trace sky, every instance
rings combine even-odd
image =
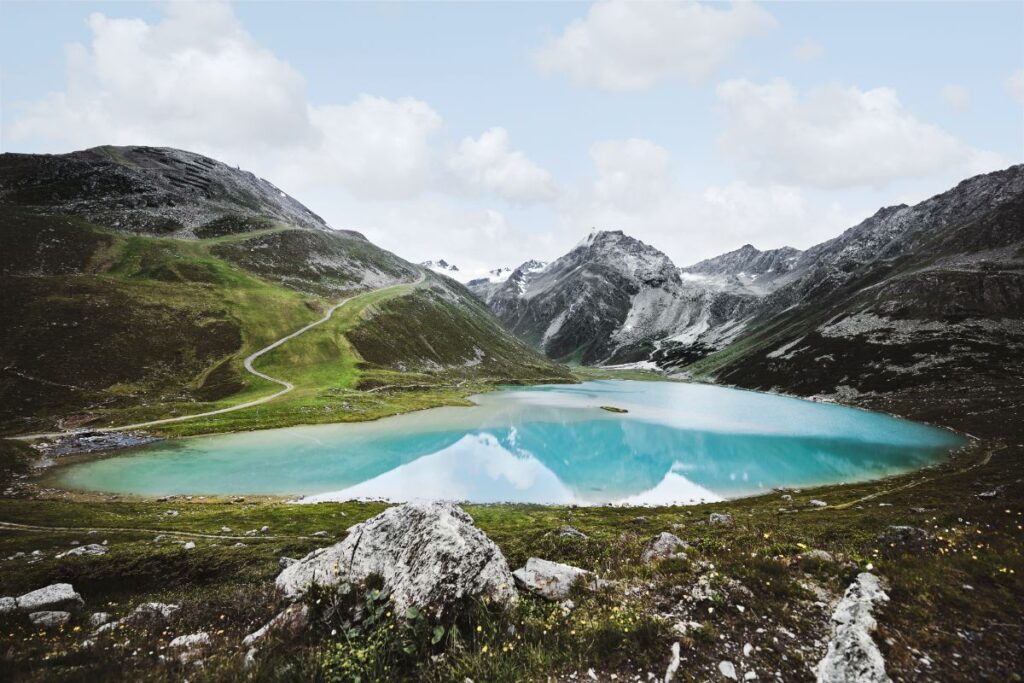
[[[664,251],[680,266],[752,243],[759,248],[807,247],[838,234],[884,206],[921,201],[969,176],[1024,162],[1024,2],[595,2],[116,2],[3,0],[0,4],[0,149],[5,152],[59,153],[105,144],[161,145],[188,149],[252,171],[286,190],[337,228],[353,229],[411,261],[446,258],[467,277],[528,260],[557,258],[594,229],[624,231]]]

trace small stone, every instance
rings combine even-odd
[[[192,634],[179,636],[172,639],[168,645],[171,648],[183,648],[190,649],[210,644],[210,635],[206,632],[199,632]]]
[[[56,559],[73,556],[94,555],[102,555],[109,551],[106,546],[99,544],[88,544],[90,545],[79,546],[64,552],[56,555]]]
[[[175,517],[179,516],[179,512],[176,510],[168,510],[163,513],[166,516]]]
[[[808,504],[812,507],[818,508],[822,508],[827,507],[828,503],[824,501],[815,499],[811,499]]]
[[[196,548],[196,544],[191,541],[187,541],[182,547],[186,550],[191,550]]]
[[[814,560],[822,562],[834,562],[834,556],[830,553],[824,550],[818,549],[813,549],[803,553],[802,557],[806,559]]]
[[[732,680],[737,680],[735,665],[730,661],[724,660],[719,662],[718,667],[721,674],[724,678]]]
[[[650,540],[644,550],[642,556],[642,562],[649,563],[657,559],[663,559],[681,557],[685,557],[685,553],[689,546],[687,542],[668,532],[663,532]]]
[[[56,629],[64,626],[70,621],[71,613],[64,611],[39,611],[28,614],[29,619],[34,626],[47,629]]]
[[[265,525],[260,528],[260,533],[268,533],[270,529],[270,527]]]
[[[733,521],[732,515],[728,513],[710,513],[708,521],[710,525],[731,525]]]
[[[584,582],[592,590],[607,584],[596,577],[589,571],[569,565],[532,557],[527,562],[525,566],[513,572],[516,584],[525,590],[552,601],[559,601],[567,598],[571,588],[577,580]]]
[[[792,500],[792,495],[788,494],[785,494],[780,497],[784,501],[791,502]]]
[[[751,670],[752,671],[747,671],[744,675],[744,681],[750,681],[755,680],[759,677],[755,671]]]
[[[749,657],[752,652],[753,652],[754,648],[752,644],[748,642],[744,644],[742,652],[744,657]]]
[[[313,537],[325,538],[329,536],[329,533],[326,531],[317,531],[312,534]]]
[[[242,644],[247,647],[255,647],[270,635],[280,638],[294,639],[304,633],[309,624],[309,609],[307,605],[291,605],[273,618],[261,628],[249,634],[243,639]]]
[[[222,526],[220,530],[223,533],[231,533],[232,529],[231,528],[226,526]]]
[[[98,627],[111,621],[113,617],[110,613],[104,612],[97,612],[90,615],[88,622],[91,627]]]
[[[571,526],[562,526],[554,532],[555,536],[566,538],[586,539],[589,538],[587,535]]]

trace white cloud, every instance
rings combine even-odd
[[[511,148],[508,132],[502,127],[492,127],[477,138],[467,137],[462,140],[457,150],[448,160],[448,167],[468,189],[494,194],[514,202],[524,203],[551,200],[557,195],[558,189],[550,173],[533,162],[524,154]]]
[[[1006,163],[997,155],[976,150],[937,126],[919,121],[900,101],[895,91],[884,87],[863,91],[855,87],[831,85],[801,93],[782,78],[761,85],[745,80],[730,80],[717,87],[723,126],[721,145],[762,181],[835,188],[866,185],[881,186],[896,180],[950,172],[967,175],[993,169]]]
[[[20,107],[5,135],[38,151],[62,151],[105,144],[166,145],[203,153],[250,169],[297,193],[327,185],[370,200],[406,200],[427,191],[452,190],[440,150],[443,119],[427,102],[409,97],[392,99],[364,94],[347,103],[310,104],[306,96],[304,79],[296,70],[254,41],[225,2],[168,2],[165,15],[156,23],[91,14],[88,24],[93,36],[89,45],[75,44],[68,47],[68,84],[66,89]],[[476,192],[519,201],[550,199],[556,193],[551,176],[518,151],[510,149],[505,131],[497,127],[475,140],[466,139],[453,162]]]
[[[805,62],[810,62],[820,58],[824,53],[824,47],[819,43],[810,39],[806,39],[792,51],[794,55],[798,60]]]
[[[856,215],[845,211],[835,203],[812,200],[799,188],[779,184],[757,185],[739,182],[695,188],[685,187],[673,173],[670,152],[648,140],[631,139],[603,141],[592,146],[591,153],[596,172],[589,182],[560,205],[560,222],[570,245],[592,227],[599,229],[620,229],[664,251],[680,266],[739,247],[748,241],[762,249],[786,245],[805,247],[832,236],[855,222]]]
[[[542,71],[562,73],[580,85],[615,91],[629,91],[647,88],[664,79],[680,78],[693,82],[705,80],[749,37],[763,33],[775,26],[775,20],[767,11],[749,2],[737,2],[727,7],[686,0],[680,2],[609,0],[592,4],[586,17],[572,21],[560,36],[553,38],[534,55],[536,64]]]
[[[963,86],[955,84],[946,84],[941,91],[941,95],[944,101],[950,106],[958,109],[966,107],[970,104],[970,92]]]
[[[1024,69],[1018,69],[1007,78],[1004,84],[1007,91],[1019,104],[1024,105]]]

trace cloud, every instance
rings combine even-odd
[[[824,53],[824,48],[820,43],[806,38],[801,44],[794,48],[793,53],[796,58],[803,62],[810,62],[819,59]]]
[[[564,74],[579,85],[614,91],[632,91],[645,89],[665,79],[681,79],[693,82],[705,81],[747,38],[767,32],[776,25],[774,18],[765,10],[749,2],[737,2],[728,6],[705,4],[689,0],[678,2],[610,0],[592,4],[585,18],[572,21],[560,36],[553,38],[533,55],[540,71]]]
[[[456,151],[448,160],[447,164],[452,173],[470,190],[490,193],[518,203],[528,203],[555,199],[558,189],[550,173],[533,162],[524,153],[512,149],[508,133],[503,127],[492,127],[477,138],[467,137],[462,140]]]
[[[364,93],[348,103],[310,104],[304,80],[295,69],[255,42],[225,2],[168,2],[165,14],[157,23],[92,14],[87,21],[92,35],[89,45],[74,44],[67,47],[67,88],[21,106],[5,134],[40,151],[58,151],[107,144],[139,144],[172,146],[203,153],[254,171],[295,192],[326,185],[366,200],[407,200],[424,192],[453,190],[441,148],[444,120],[428,103],[411,97],[387,98]],[[475,140],[466,139],[452,163],[476,192],[521,202],[552,198],[555,192],[552,176],[509,146],[506,131],[495,128]]]
[[[832,188],[863,186],[882,186],[893,181],[939,173],[975,174],[1005,165],[1000,156],[975,149],[939,127],[920,121],[901,103],[895,91],[884,87],[864,91],[855,87],[831,85],[801,93],[782,78],[761,85],[745,80],[730,80],[717,87],[723,129],[720,140],[724,149],[761,181]]]
[[[1024,69],[1018,69],[1009,76],[1004,83],[1007,92],[1020,104],[1024,106]]]
[[[965,87],[955,84],[946,84],[941,91],[941,95],[944,101],[950,106],[958,109],[966,107],[970,104],[970,93]]]
[[[762,248],[779,247],[799,239],[793,246],[804,247],[835,235],[843,228],[853,224],[857,215],[845,211],[838,204],[813,200],[800,188],[778,184],[756,185],[740,182],[694,188],[685,186],[675,175],[669,152],[648,139],[604,140],[593,145],[591,151],[595,172],[587,183],[560,205],[559,222],[573,243],[589,229],[621,229],[664,251],[680,265],[689,264],[750,242]]]

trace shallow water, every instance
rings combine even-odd
[[[944,458],[962,439],[947,431],[870,412],[778,396],[704,385],[662,382],[594,381],[576,385],[552,385],[504,390],[474,397],[479,407],[433,409],[372,422],[298,427],[170,441],[116,456],[69,466],[58,473],[58,482],[67,488],[129,494],[264,494],[304,496],[306,501],[382,498],[398,501],[425,499],[562,504],[630,503],[635,504],[693,503],[754,494],[780,485],[797,487],[871,479],[915,469]],[[627,409],[623,414],[604,411],[600,405]]]

